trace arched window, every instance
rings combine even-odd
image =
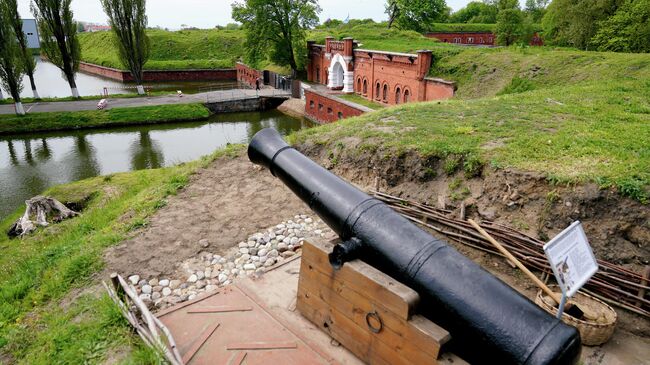
[[[363,81],[363,87],[362,91],[363,95],[367,95],[367,81],[365,78]]]
[[[401,101],[401,90],[398,86],[396,90],[395,100],[396,104],[399,104]]]
[[[375,95],[375,99],[379,100],[380,98],[380,90],[381,86],[379,82],[377,82],[376,85]]]
[[[404,102],[407,103],[409,102],[410,96],[410,91],[407,89],[405,89],[404,92]]]
[[[357,87],[356,89],[357,93],[361,93],[361,79],[360,76],[357,80]]]
[[[388,94],[388,85],[386,84],[385,83],[383,87],[383,91],[382,98],[383,102],[387,102]]]

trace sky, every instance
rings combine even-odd
[[[147,0],[147,12],[150,27],[159,26],[165,28],[178,29],[185,25],[201,28],[212,28],[218,25],[224,25],[232,21],[230,14],[233,0]],[[340,19],[345,19],[348,15],[352,18],[372,18],[377,21],[386,20],[384,9],[385,0],[318,0],[322,10],[320,14],[321,21],[329,18]],[[101,6],[100,0],[72,0],[72,9],[76,20],[104,24],[108,22]],[[18,0],[20,13],[23,18],[33,18],[29,8],[30,0]],[[454,10],[458,10],[467,4],[471,0],[447,0],[447,4]]]

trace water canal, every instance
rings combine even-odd
[[[205,122],[136,126],[102,129],[93,129],[62,132],[25,134],[13,136],[0,136],[0,221],[21,206],[26,199],[39,194],[51,186],[111,173],[168,166],[197,159],[212,152],[228,143],[245,143],[260,129],[271,127],[286,135],[294,131],[310,126],[309,122],[291,117],[274,110],[265,112],[216,114]]]

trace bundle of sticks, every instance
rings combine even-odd
[[[650,319],[650,303],[645,294],[650,291],[648,280],[650,273],[650,266],[646,266],[643,274],[636,273],[625,268],[603,260],[598,260],[599,270],[585,285],[581,290],[610,304],[633,312]],[[369,191],[377,198],[390,206],[409,220],[443,235],[449,239],[476,249],[496,255],[503,256],[496,248],[464,219],[452,217],[452,211],[433,207],[428,205],[375,191]],[[541,271],[547,277],[553,274],[543,250],[544,242],[504,225],[484,220],[481,224],[482,228],[500,242],[518,259],[528,268]],[[463,211],[460,216],[465,216]]]

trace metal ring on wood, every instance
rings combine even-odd
[[[383,323],[377,311],[371,311],[373,312],[368,312],[365,317],[366,323],[370,331],[377,334],[378,333],[383,329]],[[373,326],[370,322],[370,318],[374,318],[379,324],[379,326],[377,327],[373,327]]]

